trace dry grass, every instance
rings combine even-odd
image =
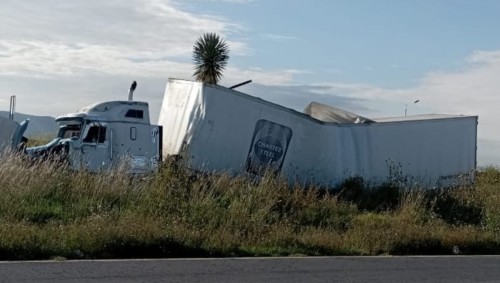
[[[381,254],[451,254],[454,246],[458,246],[461,253],[500,253],[500,171],[490,168],[479,175],[475,187],[462,187],[446,191],[401,190],[389,184],[376,189],[367,189],[359,182],[348,184],[338,193],[325,192],[317,188],[290,187],[280,178],[266,177],[259,182],[222,175],[193,175],[175,166],[165,164],[157,174],[132,179],[121,170],[93,174],[82,171],[72,172],[58,162],[30,163],[17,156],[2,156],[0,166],[0,259],[94,258],[205,256],[237,256]]]

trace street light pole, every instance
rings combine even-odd
[[[408,104],[405,104],[404,116],[406,117],[407,115]],[[415,104],[419,102],[419,100],[415,100],[412,104]]]

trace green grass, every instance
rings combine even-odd
[[[335,194],[318,188],[290,187],[280,178],[266,177],[258,182],[222,175],[193,175],[175,166],[164,164],[159,173],[141,178],[132,178],[119,171],[106,172],[98,174],[71,171],[55,163],[30,164],[15,156],[3,156],[0,165],[0,260],[152,257],[318,255],[441,254],[452,254],[453,247],[457,246],[462,254],[500,254],[500,171],[490,168],[479,174],[475,185],[440,191],[411,190],[388,183],[378,188],[367,189],[360,180],[351,180],[343,184]]]
[[[38,134],[40,135],[29,136],[28,138],[27,147],[33,147],[45,145],[51,141],[55,138],[55,136],[50,134]]]

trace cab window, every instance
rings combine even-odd
[[[65,126],[60,128],[58,135],[58,137],[62,139],[71,138],[78,138],[80,134],[81,128],[81,126],[79,125],[67,125]]]
[[[125,117],[132,118],[143,119],[144,115],[143,111],[141,110],[131,109],[129,110],[128,110],[125,116]]]
[[[86,136],[83,140],[84,143],[104,143],[106,139],[106,127],[95,125],[90,127]]]

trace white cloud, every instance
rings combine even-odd
[[[79,43],[70,45],[54,42],[26,41],[0,41],[0,52],[8,54],[0,57],[0,75],[12,75],[41,77],[56,76],[69,76],[93,74],[114,75],[133,75],[142,77],[155,76],[164,76],[173,69],[178,74],[187,74],[189,66],[159,57],[154,52],[130,51],[116,46],[94,45]]]
[[[221,2],[237,4],[246,4],[258,1],[259,0],[189,0],[187,1],[194,2]]]
[[[222,84],[231,85],[229,84],[234,84],[248,80],[251,80],[258,84],[263,85],[273,86],[278,85],[286,85],[292,83],[295,75],[299,74],[304,73],[304,71],[293,69],[267,70],[260,68],[256,68],[242,69],[235,67],[230,67],[226,70],[224,79],[222,80]]]
[[[0,58],[11,57],[29,59],[39,54],[43,57],[56,57],[58,61],[44,68],[65,64],[64,68],[71,69],[71,62],[64,62],[64,56],[69,56],[65,59],[82,58],[86,60],[90,58],[97,60],[101,57],[110,55],[107,61],[117,58],[166,58],[189,58],[192,51],[192,45],[196,38],[205,32],[215,32],[223,36],[239,30],[239,26],[224,19],[201,14],[192,14],[179,10],[169,1],[147,0],[117,1],[99,1],[95,0],[75,1],[50,0],[42,1],[8,1],[2,4],[0,12],[0,36],[2,43]],[[236,55],[247,50],[245,42],[231,41],[231,54]],[[70,71],[57,68],[56,73]]]
[[[172,76],[190,78],[192,71],[190,58],[194,41],[205,32],[215,32],[222,35],[240,32],[241,27],[224,19],[208,15],[187,13],[177,8],[172,1],[146,0],[118,1],[105,1],[89,0],[82,2],[57,0],[39,1],[9,1],[3,4],[0,14],[0,75],[42,76],[53,76],[84,75],[98,73],[108,75],[131,75],[143,77],[163,77]],[[231,56],[246,55],[249,50],[246,41],[227,40],[230,47]]]
[[[500,63],[500,50],[495,50],[497,51],[477,51],[472,54],[468,59],[469,62],[473,63],[484,64],[488,64],[488,65],[492,64],[496,64]]]
[[[263,36],[270,39],[277,41],[283,41],[298,40],[299,38],[295,36],[286,35],[274,34],[265,34],[261,35]]]
[[[3,28],[0,32],[1,38],[5,40],[23,40],[53,42],[58,42],[66,44],[79,43],[85,43],[91,45],[117,46],[134,50],[145,50],[163,54],[168,57],[190,54],[192,43],[199,35],[206,31],[216,32],[223,35],[238,27],[223,19],[201,14],[192,14],[179,10],[169,1],[147,0],[115,1],[100,1],[96,0],[76,1],[49,0],[42,1],[9,1],[3,4],[0,13],[0,23]]]
[[[216,32],[226,38],[230,47],[230,56],[245,55],[249,50],[246,41],[224,36],[237,35],[243,28],[224,19],[202,14],[193,14],[182,11],[174,2],[153,0],[111,1],[86,0],[82,1],[49,0],[45,1],[4,1],[0,10],[0,95],[0,109],[8,109],[8,101],[3,98],[15,93],[18,97],[18,110],[26,113],[55,116],[76,110],[87,104],[100,100],[119,99],[132,80],[139,81],[138,97],[159,105],[167,77],[191,79],[193,70],[191,60],[192,44],[203,32]],[[224,79],[227,85],[251,78],[264,84],[278,84],[289,83],[292,79],[294,70],[274,70],[270,71],[258,69],[243,70],[230,64]],[[158,109],[157,105],[152,105],[153,118]]]

